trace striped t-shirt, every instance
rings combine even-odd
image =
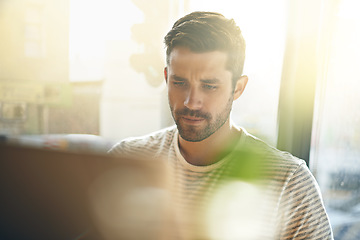
[[[182,156],[179,149],[177,128],[174,126],[142,137],[126,139],[115,145],[110,151],[111,154],[120,156],[142,154],[142,156],[163,159],[168,163],[172,212],[172,216],[175,220],[172,239],[247,239],[333,239],[332,232],[317,182],[307,167],[304,161],[297,158],[288,153],[277,150],[249,134],[244,129],[238,128],[240,137],[228,152],[223,152],[221,159],[208,166],[196,166],[189,163]]]

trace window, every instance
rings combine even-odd
[[[43,57],[45,53],[44,44],[44,32],[42,14],[42,7],[34,5],[31,5],[26,8],[25,13],[25,40],[24,46],[25,50],[25,56],[32,58],[38,58]]]
[[[355,1],[344,0],[336,7],[335,16],[332,23],[330,38],[326,48],[327,57],[324,63],[324,71],[317,90],[313,128],[312,143],[310,158],[311,168],[319,182],[334,231],[335,239],[342,239],[351,240],[360,239],[360,97],[359,93],[360,85],[359,77],[360,73],[360,50],[359,46],[360,38],[360,18],[354,7]]]

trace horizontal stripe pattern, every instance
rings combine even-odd
[[[165,159],[169,165],[172,204],[180,223],[185,224],[184,230],[190,230],[186,233],[178,233],[185,239],[208,239],[206,229],[204,234],[203,226],[199,226],[199,222],[203,221],[204,212],[208,210],[209,203],[213,201],[217,193],[230,181],[242,181],[254,183],[261,188],[261,197],[253,200],[255,206],[254,211],[261,211],[262,228],[255,236],[246,239],[333,239],[332,232],[317,183],[304,162],[288,153],[277,150],[242,130],[242,136],[235,150],[231,152],[217,167],[203,169],[197,166],[191,166],[185,162],[178,149],[177,132],[176,127],[174,126],[143,137],[126,139],[113,147],[110,152],[114,155],[132,155],[139,154],[146,157],[155,157]],[[232,196],[239,194],[235,191]],[[250,168],[252,172],[246,171]],[[226,219],[219,219],[220,222]]]

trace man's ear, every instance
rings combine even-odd
[[[164,75],[165,81],[167,84],[168,80],[168,76],[167,67],[165,67],[164,70]]]
[[[232,100],[235,100],[240,97],[245,89],[246,86],[248,81],[248,77],[245,75],[242,76],[237,80],[234,91],[234,99]]]

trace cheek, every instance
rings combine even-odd
[[[180,101],[179,98],[180,98],[177,93],[176,94],[173,90],[172,92],[169,88],[168,93],[168,99],[169,105],[173,108],[177,107],[178,106]]]
[[[180,102],[184,100],[184,94],[183,92],[178,90],[178,89],[172,87],[168,87],[168,97],[169,101],[171,101],[173,103]]]
[[[233,94],[229,95],[229,93],[225,93],[225,92],[219,96],[214,97],[208,100],[207,105],[209,107],[215,111],[219,111],[223,110],[227,105],[228,107],[229,102],[232,102],[233,100]]]

